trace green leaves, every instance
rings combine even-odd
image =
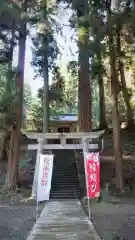
[[[4,127],[8,127],[12,122],[15,118],[16,111],[15,109],[16,97],[15,80],[16,79],[12,78],[12,73],[9,77],[7,65],[0,65],[0,70],[1,74],[0,75],[0,123],[2,124],[0,124],[2,128]]]
[[[31,104],[32,100],[32,93],[31,88],[29,84],[24,84],[24,101],[26,105],[27,108],[29,108]]]
[[[36,14],[37,18],[37,22],[36,22],[36,18],[34,15],[34,23],[36,23],[37,30],[37,35],[33,40],[34,47],[33,50],[33,57],[32,64],[35,69],[36,74],[42,76],[43,76],[44,56],[47,55],[48,61],[48,65],[49,71],[53,71],[53,69],[55,65],[55,61],[59,53],[59,49],[55,38],[56,27],[57,29],[59,28],[55,24],[56,22],[55,17],[57,10],[57,6],[51,2],[48,8],[45,7],[45,3],[42,4],[44,5],[37,4],[37,9]]]
[[[45,47],[44,49],[41,42],[41,38],[42,37],[38,36],[34,39],[33,44],[34,42],[33,55],[33,59],[32,64],[35,68],[36,73],[41,74],[43,74],[43,68],[44,60],[43,62],[45,51]],[[47,49],[46,49],[48,57],[48,64],[49,70],[53,71],[53,69],[55,65],[55,59],[56,59],[59,52],[59,50],[55,39],[54,36],[53,30],[49,30],[47,33],[46,37],[45,35],[45,40],[47,37],[48,47]]]

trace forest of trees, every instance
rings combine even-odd
[[[99,129],[107,129],[111,127],[113,131],[114,154],[116,163],[116,185],[118,192],[123,192],[124,187],[123,182],[122,157],[120,138],[120,127],[122,121],[127,121],[127,129],[131,130],[134,126],[134,95],[135,87],[134,83],[135,71],[134,45],[135,35],[134,27],[135,13],[135,3],[131,0],[116,1],[106,0],[105,1],[99,0],[92,1],[86,0],[61,0],[57,1],[45,0],[22,0],[17,3],[11,0],[10,5],[7,0],[0,2],[0,94],[0,122],[1,130],[4,134],[1,150],[1,159],[3,156],[3,152],[6,141],[10,138],[7,157],[8,161],[7,177],[4,188],[12,191],[16,189],[18,181],[18,166],[19,152],[21,140],[21,129],[23,117],[23,106],[25,102],[32,119],[36,119],[40,116],[43,121],[43,132],[48,132],[48,116],[66,113],[74,113],[78,114],[78,129],[82,132],[88,132],[92,131],[93,126]],[[59,46],[56,40],[56,34],[62,34],[62,30],[65,26],[57,19],[60,15],[60,11],[68,11],[70,12],[69,17],[69,28],[74,30],[75,35],[74,40],[77,46],[76,58],[69,61],[66,68],[66,72],[62,72],[61,68],[57,63],[57,59],[60,54]],[[32,65],[35,71],[35,75],[43,78],[44,85],[42,89],[39,89],[37,98],[33,100],[29,86],[24,86],[24,68],[27,36],[31,37],[33,44],[33,58]],[[18,47],[18,64],[14,68],[14,50]],[[36,28],[36,36],[32,37],[31,30]],[[49,83],[49,72],[52,76],[51,85]]]

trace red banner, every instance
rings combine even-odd
[[[92,198],[96,198],[99,197],[100,193],[100,166],[99,157],[99,153],[88,153],[88,155],[86,157],[86,175],[87,191],[88,199]]]

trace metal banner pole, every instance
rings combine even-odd
[[[37,202],[36,200],[36,222],[38,218],[39,203],[38,200]]]
[[[38,175],[39,166],[39,162],[40,152],[41,154],[44,147],[44,140],[42,139],[37,140],[39,141],[38,146],[36,160],[35,168],[34,177],[32,189],[32,198],[36,198],[37,191],[37,187]]]
[[[82,139],[83,145],[83,150],[84,160],[85,174],[86,185],[87,195],[88,206],[89,220],[91,218],[90,209],[90,201],[88,197],[88,186],[87,177],[86,162],[86,157],[88,153],[88,141],[89,143],[88,139]]]

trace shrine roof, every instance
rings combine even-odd
[[[53,121],[53,120],[56,121],[54,120],[59,121],[75,121],[75,123],[78,119],[78,116],[74,114],[70,114],[68,115],[69,114],[66,115],[54,116],[49,119]]]

